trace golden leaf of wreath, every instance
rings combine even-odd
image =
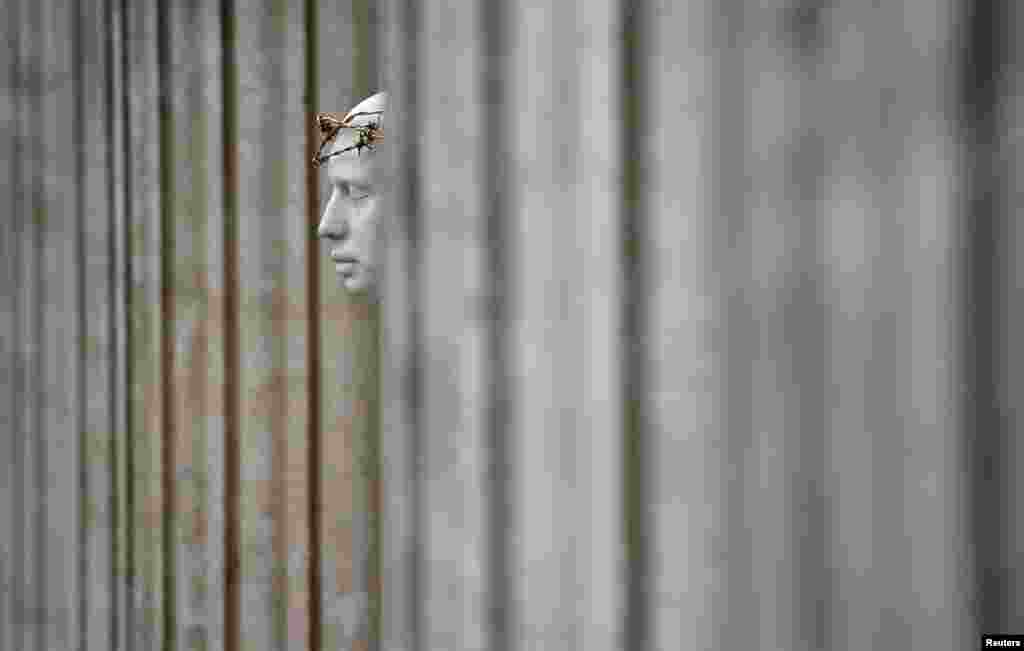
[[[363,148],[372,149],[383,137],[379,117],[384,111],[355,112],[340,119],[336,114],[322,112],[316,114],[314,121],[322,139],[312,162],[314,168],[320,167],[327,159],[354,149],[360,154]],[[324,147],[334,140],[337,135],[343,129],[352,129],[357,132],[355,144],[325,155],[323,153]],[[352,124],[353,119],[363,116],[378,116],[378,120],[359,125]]]

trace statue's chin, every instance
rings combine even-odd
[[[342,278],[342,285],[348,291],[354,293],[363,293],[367,292],[372,288],[373,282],[373,273],[364,268],[359,268],[352,274]]]

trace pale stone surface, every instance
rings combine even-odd
[[[373,291],[376,284],[381,234],[381,194],[386,188],[386,178],[373,150],[362,149],[349,151],[332,157],[327,163],[326,170],[331,190],[318,231],[319,236],[331,243],[329,255],[344,286],[352,292]],[[373,114],[386,109],[387,93],[380,92],[365,99],[350,110],[346,117],[354,116],[353,125],[364,126],[373,122],[382,122],[382,115],[358,115],[362,113]],[[355,144],[357,135],[355,130],[342,129],[331,144],[327,154]]]

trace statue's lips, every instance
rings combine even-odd
[[[345,276],[350,276],[355,273],[358,261],[355,257],[349,256],[331,256],[335,263],[336,272]]]

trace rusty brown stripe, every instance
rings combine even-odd
[[[173,289],[175,252],[174,229],[174,197],[176,189],[173,167],[173,114],[170,108],[170,23],[166,0],[158,0],[157,64],[160,99],[158,108],[160,127],[159,131],[160,221],[161,256],[160,261],[161,325],[160,333],[161,377],[164,398],[161,402],[161,470],[163,585],[163,645],[169,651],[177,648],[176,609],[176,549],[174,533],[177,528],[175,477],[176,459],[175,451],[176,425],[174,417],[174,398],[177,394],[174,344],[176,315]]]
[[[239,469],[238,338],[238,253],[237,249],[238,183],[237,156],[237,88],[238,84],[235,46],[236,38],[234,0],[221,0],[221,26],[223,57],[222,69],[224,110],[223,114],[224,170],[224,237],[225,345],[224,400],[225,436],[225,506],[224,566],[225,570],[224,633],[225,651],[238,651],[239,647],[239,495]]]
[[[125,567],[123,605],[125,617],[122,644],[129,645],[135,634],[138,616],[134,597],[138,579],[134,514],[136,510],[135,497],[136,455],[131,432],[134,415],[131,393],[135,375],[131,361],[134,357],[135,344],[130,321],[132,310],[132,286],[133,270],[130,232],[133,215],[133,177],[131,165],[133,158],[131,131],[131,98],[128,86],[130,77],[131,45],[127,0],[121,0],[118,13],[120,84],[120,154],[124,162],[122,168],[122,219],[118,236],[120,240],[123,308],[121,313],[123,332],[123,430],[122,462],[124,550]]]
[[[624,0],[621,5],[623,34],[620,75],[622,80],[620,146],[623,158],[622,226],[624,286],[640,289],[623,292],[621,307],[623,328],[620,344],[624,352],[621,371],[623,404],[622,471],[623,475],[622,506],[627,584],[623,627],[625,640],[638,651],[650,648],[649,556],[646,538],[651,526],[645,505],[649,503],[650,492],[645,480],[649,472],[646,461],[650,429],[648,421],[650,413],[646,341],[649,288],[651,284],[645,248],[647,238],[644,166],[644,120],[647,85],[645,58],[648,54],[645,50],[647,3]]]
[[[316,228],[318,217],[318,171],[310,165],[306,170],[306,209],[309,226],[306,244],[306,284],[309,313],[307,322],[308,426],[308,470],[311,474],[308,483],[309,527],[308,602],[309,632],[308,638],[310,651],[318,651],[322,648],[321,529],[322,498],[320,477],[321,459],[321,408],[320,359],[321,351],[319,259],[319,249],[316,237]],[[319,102],[318,84],[319,80],[317,6],[316,0],[306,0],[304,17],[306,42],[305,89],[307,123],[306,154],[304,160],[311,160],[318,148],[317,135],[310,126]]]

